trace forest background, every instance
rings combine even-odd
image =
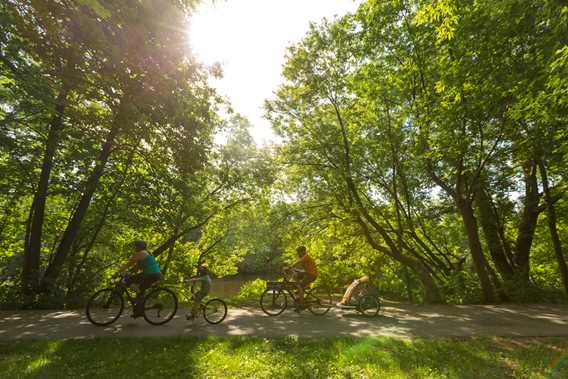
[[[223,74],[219,66],[202,65],[190,52],[187,25],[196,0],[124,1],[89,0],[29,1],[7,0],[0,3],[0,303],[4,307],[77,307],[95,288],[107,284],[119,264],[129,257],[133,239],[148,239],[169,283],[180,283],[204,258],[218,277],[241,273],[266,274],[293,260],[296,245],[306,245],[320,267],[320,284],[339,289],[359,275],[369,274],[385,295],[416,302],[484,303],[507,302],[565,302],[568,291],[568,272],[565,256],[568,222],[567,184],[568,36],[568,4],[562,0],[508,0],[498,1],[412,0],[364,1],[355,13],[312,25],[303,39],[290,46],[283,69],[284,81],[264,108],[281,143],[258,147],[250,134],[250,123],[210,86],[210,79]]]

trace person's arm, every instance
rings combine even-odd
[[[304,264],[306,255],[303,256],[303,257],[299,259],[292,265],[292,269],[295,271],[297,271],[301,272],[305,271],[305,267]]]
[[[126,264],[125,264],[120,268],[119,272],[123,273],[129,270],[136,265],[139,259],[140,254],[139,253],[135,253]]]
[[[201,281],[205,280],[205,276],[197,276],[195,277],[189,278],[188,281],[191,282]]]

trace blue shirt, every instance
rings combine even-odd
[[[155,274],[160,273],[160,268],[158,263],[153,255],[149,254],[144,258],[145,259],[139,261],[138,264],[144,274]]]

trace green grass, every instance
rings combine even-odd
[[[268,339],[244,337],[224,338],[111,338],[80,340],[32,341],[0,344],[0,378],[7,378],[175,378],[433,378],[568,378],[568,338],[523,338],[427,339],[403,340],[387,338],[327,338],[323,339],[283,338]]]

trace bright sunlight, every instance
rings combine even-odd
[[[263,100],[270,98],[281,82],[281,71],[287,47],[300,40],[307,31],[311,22],[318,22],[325,17],[330,19],[356,10],[361,0],[287,0],[229,0],[203,3],[194,14],[191,20],[190,32],[193,53],[206,64],[221,63],[224,74],[222,79],[214,81],[213,84],[221,94],[229,98],[235,110],[248,118],[253,125],[252,134],[258,144],[274,141],[276,137],[269,124],[263,117]]]

